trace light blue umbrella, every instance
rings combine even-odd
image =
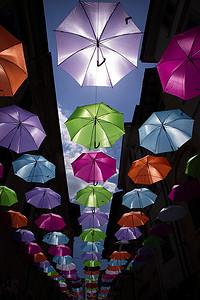
[[[83,245],[81,247],[82,252],[99,252],[103,250],[104,248],[101,244],[97,242],[93,243],[92,242],[88,242]]]
[[[61,276],[57,278],[52,278],[53,280],[58,281],[65,281],[65,278]]]
[[[54,272],[55,270],[56,269],[52,266],[51,266],[44,268],[40,268],[40,270],[44,273]]]
[[[171,110],[156,112],[153,113],[139,129],[139,133],[140,145],[145,148],[156,154],[161,153],[175,151],[177,150],[192,137],[193,126],[194,120],[178,109],[174,110]]]
[[[108,265],[113,266],[121,266],[126,264],[128,262],[125,260],[118,260],[110,259],[110,262],[109,260]]]
[[[65,256],[54,256],[53,258],[53,262],[57,263],[58,264],[69,264],[74,262],[72,257],[69,255]]]
[[[130,209],[135,208],[143,208],[150,205],[154,204],[155,201],[157,197],[157,195],[155,194],[150,190],[146,188],[137,188],[127,193],[123,196],[122,204],[130,208]]]
[[[54,231],[52,232],[50,232],[44,236],[42,241],[48,244],[53,245],[59,245],[68,244],[69,240],[69,238],[64,234],[60,232]]]
[[[23,179],[27,182],[31,182],[44,183],[50,180],[51,179],[55,178],[55,165],[50,162],[47,160],[42,156],[38,155],[34,155],[24,154],[12,163],[15,175],[16,175]]]

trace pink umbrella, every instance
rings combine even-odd
[[[21,246],[23,251],[24,251],[28,254],[35,254],[41,252],[42,252],[42,250],[40,246],[36,243],[32,242],[27,242],[25,243]]]
[[[4,177],[3,176],[3,166],[0,162],[0,178]]]
[[[177,35],[173,37],[166,50],[162,57],[157,65],[157,68],[160,78],[164,92],[166,92],[186,100],[190,99],[196,96],[200,95],[200,33],[200,26],[194,28],[183,33]]]
[[[174,185],[168,197],[175,202],[183,201],[187,201],[200,197],[200,186],[199,182],[195,181],[190,181],[186,182],[183,182],[177,185]]]
[[[70,255],[71,253],[71,249],[68,247],[64,245],[55,245],[51,246],[48,250],[48,253],[53,255],[56,256],[63,256]]]
[[[74,176],[75,176],[89,183],[94,182],[92,183],[99,182],[104,182],[116,173],[116,160],[102,152],[91,152],[89,153],[83,153],[74,161],[71,164],[74,172]]]
[[[56,214],[50,213],[48,214],[44,214],[39,217],[35,222],[38,227],[44,229],[49,230],[47,231],[61,230],[66,224],[61,216]]]

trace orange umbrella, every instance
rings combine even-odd
[[[23,82],[28,76],[26,66],[23,49],[22,43],[1,26],[0,27],[0,78],[1,76],[0,85],[0,96],[13,96],[17,90]]]
[[[111,259],[120,260],[128,259],[132,256],[126,251],[122,251],[118,252],[119,251],[114,251],[110,256]]]
[[[27,225],[28,219],[23,215],[19,212],[11,210],[8,210],[8,211],[0,213],[0,222],[4,224],[12,227],[17,228],[23,227]]]
[[[122,266],[114,266],[108,265],[107,270],[115,271],[119,271],[123,269],[124,268],[123,264]]]
[[[49,277],[51,278],[58,278],[62,276],[58,274],[57,275],[53,275]]]
[[[92,275],[96,275],[99,274],[99,271],[84,271],[84,274],[92,276]]]
[[[46,257],[42,252],[38,252],[40,253],[32,254],[28,255],[28,259],[31,261],[36,262],[42,262],[48,259]]]
[[[159,157],[147,155],[143,158],[136,160],[132,163],[131,167],[128,173],[128,176],[136,183],[141,184],[145,184],[149,185],[164,179],[167,175],[170,170],[172,169],[169,163],[165,157]]]
[[[145,214],[139,211],[135,212],[136,211],[131,211],[131,212],[123,214],[121,218],[118,222],[119,225],[125,227],[135,227],[140,226],[145,224],[149,219]]]
[[[101,289],[100,290],[101,293],[105,293],[105,294],[109,293],[109,290],[105,290]]]
[[[73,291],[73,294],[76,295],[82,295],[83,293],[83,291],[77,292]]]

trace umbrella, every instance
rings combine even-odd
[[[194,120],[178,109],[174,109],[176,110],[171,110],[155,112],[151,115],[143,125],[139,128],[139,132],[140,146],[145,148],[156,154],[166,152],[175,151],[177,150],[192,137],[192,135]]]
[[[138,255],[142,255],[147,256],[155,254],[157,251],[157,249],[153,247],[148,247],[144,246],[146,247],[139,248],[137,252]]]
[[[3,166],[0,162],[0,178],[4,177],[3,176]]]
[[[55,245],[51,246],[48,250],[48,254],[49,253],[55,256],[63,256],[70,255],[71,253],[71,249],[68,247],[64,245]]]
[[[76,268],[74,268],[70,270],[61,270],[60,273],[62,273],[64,275],[71,275],[69,276],[73,275],[76,275],[77,277],[77,272]],[[59,263],[58,265],[60,265]]]
[[[187,201],[200,197],[200,186],[199,182],[195,181],[186,181],[188,182],[183,182],[177,185],[174,185],[171,190],[168,196],[169,198],[175,202],[183,201]]]
[[[64,234],[60,232],[52,231],[54,232],[50,232],[45,235],[42,240],[44,242],[51,245],[57,245],[68,244],[69,240],[69,238]]]
[[[42,268],[43,273],[48,273],[56,271],[55,270],[53,266],[49,266],[51,267]]]
[[[173,205],[166,207],[162,209],[161,210],[158,215],[157,218],[163,222],[174,221],[178,220],[184,217],[187,213],[186,209],[181,206],[177,205]]]
[[[157,65],[158,74],[159,74],[161,82],[163,89],[163,91],[176,96],[185,100],[190,99],[200,94],[199,86],[200,82],[200,67],[199,60],[200,56],[199,52],[200,48],[199,36],[200,30],[200,25],[183,33],[174,36],[168,46],[162,57]]]
[[[87,283],[86,286],[86,287],[91,289],[99,287],[97,286],[99,285],[95,283],[91,284]]]
[[[5,186],[0,186],[0,205],[6,206],[10,206],[18,202],[17,196],[15,192],[11,189]]]
[[[17,230],[11,233],[11,237],[15,240],[22,242],[31,242],[35,240],[35,238],[34,234],[30,231],[26,229],[17,229]]]
[[[55,32],[57,42],[58,60],[58,65],[66,71],[82,86],[109,86],[113,87],[118,81],[131,71],[136,68],[139,45],[142,33],[133,22],[123,9],[120,3],[104,3],[84,2],[80,1],[71,13],[58,27]]]
[[[118,222],[119,225],[125,227],[135,227],[140,226],[145,224],[149,219],[144,213],[137,211],[138,212],[132,211],[131,212],[123,214],[121,218]]]
[[[100,243],[96,242],[95,243],[91,242],[89,242],[85,243],[85,244],[81,246],[81,250],[84,252],[99,252],[103,250],[104,248]]]
[[[43,262],[36,263],[34,264],[40,268],[46,268],[51,266],[50,262],[47,260],[46,260]]]
[[[84,259],[89,260],[97,260],[102,259],[101,253],[100,255],[98,252],[86,252],[84,253],[80,256]]]
[[[132,256],[126,251],[122,251],[118,252],[119,251],[114,251],[110,256],[111,259],[120,260],[128,259]]]
[[[157,195],[153,193],[153,192],[146,188],[137,188],[127,193],[123,196],[122,204],[130,208],[130,209],[137,208],[143,208],[149,205],[155,204],[154,203],[157,197]]]
[[[35,221],[36,225],[40,228],[45,229],[49,231],[60,230],[64,227],[66,226],[66,224],[61,216],[56,214],[50,213],[46,214],[43,214]]]
[[[135,160],[132,164],[130,169],[128,173],[128,176],[136,183],[149,185],[164,179],[167,175],[170,170],[172,169],[170,165],[165,157],[158,157],[148,155],[138,160]]]
[[[23,227],[27,225],[28,219],[23,215],[19,212],[11,210],[8,210],[8,211],[0,213],[0,222],[4,224],[12,227],[17,228]]]
[[[81,234],[79,237],[80,238],[84,241],[92,242],[96,242],[99,241],[104,240],[106,236],[100,229],[96,228],[91,228],[89,229],[85,229]]]
[[[86,207],[100,207],[105,204],[110,202],[110,200],[112,195],[113,194],[104,188],[105,187],[99,186],[87,186],[86,188],[82,189],[77,192],[76,201]]]
[[[22,245],[22,249],[28,254],[36,254],[42,252],[42,250],[40,246],[36,243],[31,242],[27,242]]]
[[[94,272],[95,271],[99,271],[100,269],[100,267],[99,266],[95,267],[86,267],[85,265],[84,270],[86,271],[90,271]]]
[[[141,231],[136,227],[132,228],[128,227],[121,227],[115,234],[116,238],[119,240],[125,240],[127,241],[136,239],[142,235]]]
[[[93,267],[100,266],[101,265],[101,261],[97,260],[85,260],[83,264],[85,265],[83,266],[89,267]]]
[[[11,106],[0,108],[0,125],[1,129],[0,134],[0,146],[10,149],[18,153],[26,152],[27,151],[38,150],[43,140],[46,136],[44,129],[41,124],[39,118],[34,114],[15,105],[11,105]]]
[[[119,266],[114,266],[108,265],[107,270],[116,271],[120,271],[125,268],[124,267],[123,265]]]
[[[76,265],[73,263],[69,263],[71,264],[56,264],[56,268],[63,271],[68,271],[75,270],[76,269]]]
[[[94,275],[98,275],[99,273],[99,271],[84,271],[83,273],[90,276]]]
[[[151,258],[148,256],[144,255],[140,255],[136,254],[133,259],[134,262],[144,262],[149,260]]]
[[[73,263],[73,258],[69,255],[65,255],[67,256],[54,256],[52,261],[58,264],[68,264]]]
[[[24,154],[12,163],[15,175],[16,175],[28,182],[35,182],[44,183],[51,179],[55,178],[55,167],[52,163],[47,160],[42,156],[38,155],[34,155]]]
[[[105,273],[109,275],[117,275],[122,272],[120,271],[122,270],[114,271],[108,270],[106,269]]]
[[[49,188],[40,187],[36,187],[26,193],[25,192],[26,200],[27,202],[38,208],[51,209],[52,209],[57,206],[61,205],[61,197],[60,195]]]
[[[173,232],[173,227],[170,225],[166,223],[159,223],[155,225],[149,229],[149,234],[155,236],[166,236]]]
[[[109,263],[107,263],[111,266],[119,266],[124,265],[128,262],[126,260],[122,260],[110,259]]]
[[[74,176],[75,176],[89,183],[91,182],[95,183],[96,182],[104,182],[110,178],[110,177],[116,173],[116,160],[102,152],[91,152],[89,153],[83,153],[74,161],[71,164],[74,172]]]
[[[81,215],[78,219],[80,225],[83,225],[89,227],[94,227],[101,226],[107,223],[108,221],[108,215],[100,211],[87,211],[87,212]]]
[[[13,96],[20,86],[28,76],[26,66],[23,49],[22,43],[5,29],[1,25],[0,27],[0,60],[1,74],[0,89],[2,93],[2,96]]]
[[[190,158],[187,163],[185,173],[195,178],[199,177],[200,175],[200,153],[198,153],[198,154]]]
[[[91,150],[92,149],[100,147],[112,147],[115,142],[125,133],[124,128],[123,115],[114,109],[103,103],[96,103],[94,104],[77,107],[73,113],[65,123],[67,127],[72,141],[76,142],[86,147]]]
[[[33,254],[28,254],[28,260],[35,262],[42,262],[46,261],[47,257],[46,259],[46,256],[41,252]]]
[[[154,236],[152,235],[150,236],[145,240],[144,241],[142,244],[143,246],[148,247],[158,247],[164,244],[165,241],[161,238],[158,236]]]

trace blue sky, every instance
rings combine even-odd
[[[80,179],[74,177],[71,166],[71,162],[77,158],[83,152],[88,152],[88,149],[71,141],[66,127],[64,123],[78,105],[79,106],[95,103],[96,87],[82,87],[66,72],[61,68],[57,66],[57,49],[54,31],[74,8],[78,2],[73,0],[43,0],[44,4],[49,50],[52,55],[54,77],[58,106],[64,154],[69,193],[70,201],[75,201],[76,192],[87,185],[89,185]],[[105,87],[97,87],[97,102],[103,102],[108,105],[124,114],[124,122],[131,122],[134,113],[135,105],[139,103],[143,79],[144,69],[153,65],[141,63],[138,59],[138,67],[123,78],[113,88]],[[133,21],[142,32],[144,32],[147,13],[148,12],[149,0],[122,0],[120,2],[125,11],[131,16]],[[82,268],[83,270],[83,262],[80,258],[80,252],[81,240],[75,237],[76,245],[74,255],[76,265],[80,277],[83,277]],[[111,147],[102,150],[117,160],[117,168],[119,168],[120,151],[122,138]],[[112,192],[116,191],[117,174],[103,185]],[[109,213],[110,205],[106,204],[100,210]],[[105,261],[101,267],[107,267]],[[84,212],[84,207],[81,207],[81,212]],[[139,58],[142,42],[142,38],[139,53]],[[106,226],[101,229],[105,232]],[[117,1],[108,1],[112,3]]]

